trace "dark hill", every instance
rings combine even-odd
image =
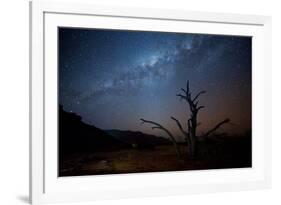
[[[122,141],[132,145],[134,144],[143,145],[151,145],[151,146],[164,144],[168,144],[172,143],[167,139],[162,137],[160,137],[153,135],[147,134],[137,131],[131,131],[113,130],[106,130],[106,133]]]
[[[102,130],[91,125],[89,125],[83,122],[81,116],[74,113],[67,112],[63,110],[62,105],[59,108],[59,150],[60,156],[65,154],[79,152],[92,152],[100,150],[109,150],[107,151],[126,148],[130,147],[127,144],[111,136]]]

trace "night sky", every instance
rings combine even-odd
[[[59,28],[59,102],[66,111],[76,113],[82,117],[83,121],[102,129],[109,129],[132,130],[161,135],[161,131],[154,130],[148,125],[141,125],[140,118],[159,122],[168,128],[176,135],[180,134],[174,121],[169,118],[173,115],[185,125],[189,114],[188,106],[185,101],[180,101],[176,94],[180,93],[180,88],[185,88],[187,79],[190,81],[190,89],[195,94],[202,90],[207,90],[206,94],[200,96],[200,104],[207,107],[199,111],[198,119],[201,124],[198,128],[201,134],[226,118],[230,118],[233,124],[228,124],[219,129],[219,131],[234,134],[242,133],[251,129],[251,37],[226,36],[212,35],[135,31],[107,30],[68,28]]]

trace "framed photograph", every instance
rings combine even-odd
[[[30,2],[30,185],[30,199],[32,204],[135,197],[170,195],[208,192],[245,190],[270,187],[271,181],[271,52],[271,17],[261,16],[149,9],[106,7],[84,4],[39,2]]]

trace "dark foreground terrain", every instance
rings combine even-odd
[[[94,153],[79,153],[71,154],[60,161],[60,165],[59,176],[73,176],[86,175],[107,174],[128,173],[145,172],[168,171],[198,170],[207,169],[238,168],[251,167],[251,153],[245,150],[249,148],[249,142],[245,139],[229,139],[229,144],[223,143],[223,147],[218,147],[213,150],[208,150],[204,147],[205,150],[199,152],[197,159],[189,159],[187,153],[185,144],[180,146],[183,157],[179,160],[172,145],[162,145],[156,146],[152,149],[125,149],[117,151],[98,151]]]
[[[174,148],[171,142],[164,138],[139,132],[112,130],[105,131],[82,122],[80,117],[72,113],[67,113],[60,108],[59,135],[59,176],[76,176],[87,175],[110,174],[127,173],[148,172],[171,171],[196,170],[210,169],[237,168],[251,167],[251,133],[241,136],[237,136],[215,135],[199,139],[198,146],[198,152],[195,159],[191,159],[187,153],[187,145],[183,143],[179,143],[182,157],[178,159]]]

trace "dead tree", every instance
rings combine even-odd
[[[180,97],[180,100],[184,100],[188,103],[189,110],[187,118],[187,131],[184,129],[179,120],[172,116],[171,119],[175,121],[180,131],[181,131],[188,146],[188,153],[191,158],[193,158],[196,156],[197,148],[197,142],[198,138],[197,133],[197,127],[201,124],[197,122],[197,120],[198,112],[206,106],[199,105],[199,99],[198,101],[199,96],[207,92],[205,91],[201,91],[196,94],[193,98],[189,87],[189,81],[187,81],[186,89],[182,88],[181,87],[181,92],[182,90],[183,94],[177,94],[178,97]],[[151,121],[141,119],[142,123],[148,123],[154,125],[151,129],[160,129],[166,132],[170,138],[173,143],[177,153],[177,154],[179,158],[181,154],[179,148],[175,139],[171,132],[158,123]],[[219,123],[213,128],[206,132],[207,133],[202,136],[208,136],[214,132],[220,127],[224,124],[229,122],[231,121],[227,118]]]
[[[196,154],[197,148],[197,128],[199,124],[197,121],[198,112],[206,106],[199,106],[199,99],[198,101],[199,96],[207,92],[204,90],[197,93],[193,99],[192,94],[190,91],[189,85],[189,81],[187,81],[186,88],[187,89],[181,88],[183,94],[177,94],[178,97],[180,97],[180,100],[185,100],[187,103],[189,107],[189,115],[187,123],[188,131],[186,136],[186,140],[188,144],[188,151],[191,157],[194,158]],[[231,121],[228,119],[226,119],[216,125],[215,127],[208,131],[206,133],[204,136],[208,136],[209,135],[215,131],[222,125]],[[176,121],[179,128],[182,132],[182,128],[179,122],[174,118],[175,122]]]

